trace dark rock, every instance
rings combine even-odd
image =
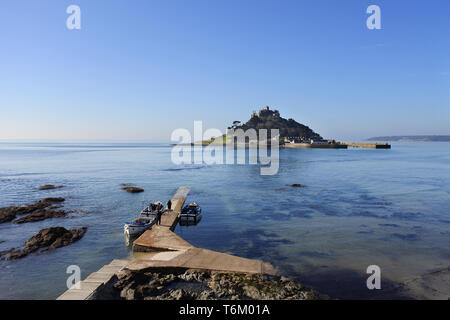
[[[54,203],[64,202],[65,200],[64,198],[60,197],[48,197],[50,198],[45,198],[41,200],[40,201],[40,202],[53,204]]]
[[[144,192],[144,189],[137,187],[128,186],[126,187],[122,187],[121,189],[126,191],[130,193],[137,193]]]
[[[290,186],[298,188],[303,188],[307,186],[300,184],[299,184],[293,184]]]
[[[13,221],[14,224],[20,224],[30,222],[35,222],[40,221],[51,218],[56,218],[65,217],[67,213],[61,210],[43,210],[39,211],[36,211],[32,213],[31,213],[24,217]]]
[[[33,252],[38,251],[42,252],[68,245],[82,238],[87,231],[87,227],[84,227],[68,230],[62,227],[50,227],[42,230],[25,242],[25,245],[23,249],[16,249],[14,248],[4,252],[0,252],[0,256],[7,255],[5,260],[13,260],[21,258]]]
[[[60,203],[66,200],[60,197],[58,198],[47,198],[40,200],[33,204],[29,205],[17,206],[13,206],[2,208],[0,208],[0,223],[8,222],[14,220],[17,215],[22,215],[29,214],[33,213],[37,211],[41,211],[53,206],[56,203]]]
[[[16,214],[14,211],[13,207],[7,207],[5,208],[0,208],[0,223],[8,222],[13,220],[16,216]]]
[[[61,185],[57,186],[49,184],[47,185],[45,185],[38,188],[38,190],[42,191],[44,190],[48,190],[59,189],[64,187],[66,186]]]

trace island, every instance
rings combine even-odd
[[[340,142],[333,139],[325,139],[319,134],[307,126],[298,122],[291,118],[287,119],[283,118],[278,110],[271,110],[269,105],[257,112],[255,110],[248,121],[244,123],[236,120],[228,129],[228,134],[206,140],[194,142],[190,145],[199,145],[206,146],[212,144],[227,145],[235,138],[229,133],[238,130],[246,131],[250,129],[254,129],[258,135],[260,129],[267,129],[269,134],[271,129],[275,129],[279,130],[279,142],[280,148],[310,148],[333,149],[347,149],[348,147],[386,149],[392,148],[388,143],[378,143]],[[261,143],[259,135],[256,140],[248,139],[244,144],[245,147],[256,147]],[[273,137],[268,137],[266,141],[268,144],[273,143]],[[235,142],[238,147],[239,142]]]

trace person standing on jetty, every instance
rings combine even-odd
[[[161,223],[162,210],[158,210],[157,213],[157,219],[156,224],[158,225],[162,224]]]
[[[171,210],[172,203],[170,199],[169,199],[167,203],[167,207],[168,211],[172,211]]]

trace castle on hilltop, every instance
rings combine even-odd
[[[257,114],[256,111],[253,111],[252,115],[252,119],[254,117],[258,117],[262,118],[271,116],[280,117],[280,114],[278,110],[270,110],[269,106],[267,106],[263,109],[261,109]]]

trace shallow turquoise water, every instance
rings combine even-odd
[[[122,234],[123,223],[137,216],[143,201],[156,200],[166,201],[181,185],[192,187],[188,200],[197,202],[203,207],[203,220],[196,227],[177,227],[176,232],[194,245],[247,257],[268,260],[283,273],[298,277],[304,282],[336,297],[372,297],[365,284],[367,266],[374,264],[381,266],[383,287],[389,287],[390,282],[402,281],[435,270],[450,266],[450,143],[394,143],[391,150],[352,149],[344,150],[298,149],[280,150],[280,170],[276,176],[261,176],[257,165],[193,165],[175,166],[170,160],[171,147],[167,144],[100,144],[0,143],[0,207],[29,203],[47,196],[66,196],[65,208],[84,211],[88,214],[72,214],[70,218],[56,219],[20,225],[0,223],[0,251],[19,246],[33,234],[48,226],[89,227],[86,237],[72,245],[42,254],[34,254],[17,261],[0,261],[0,298],[54,299],[66,289],[66,267],[75,264],[81,267],[83,279],[114,259],[129,256]],[[132,183],[145,189],[142,194],[129,194],[120,190],[120,183]],[[66,185],[63,189],[38,192],[36,188],[45,184]],[[304,184],[307,188],[291,188],[292,183]]]

